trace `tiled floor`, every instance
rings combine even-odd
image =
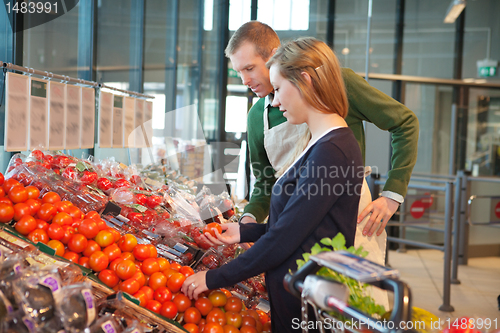
[[[454,308],[455,312],[442,312],[438,309],[442,304],[443,276],[443,253],[436,250],[421,249],[423,250],[409,250],[405,253],[399,253],[395,251],[389,251],[388,263],[391,267],[400,270],[400,279],[409,285],[412,293],[413,306],[419,307],[431,312],[442,319],[451,318],[458,318],[462,316],[488,318],[492,320],[496,319],[500,329],[500,312],[498,305],[497,298],[500,294],[500,257],[470,258],[467,266],[458,266],[458,278],[462,284],[451,285],[451,304]]]

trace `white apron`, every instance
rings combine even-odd
[[[263,114],[264,128],[264,146],[269,160],[273,168],[277,171],[281,169],[288,158],[295,151],[295,146],[298,141],[307,128],[307,124],[292,125],[288,121],[269,129],[268,108],[266,107]],[[385,229],[380,236],[376,236],[376,232],[370,237],[362,235],[363,229],[371,215],[369,213],[362,222],[357,225],[355,237],[355,247],[363,246],[363,249],[369,252],[366,258],[381,265],[385,265],[385,259],[386,241],[387,235]],[[358,208],[358,216],[372,200],[368,185],[364,177],[363,182],[362,191]],[[370,293],[377,303],[385,306],[386,310],[389,310],[387,293],[377,288],[371,288]],[[365,173],[365,177],[372,171]]]

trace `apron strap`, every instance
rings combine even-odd
[[[265,132],[269,131],[269,127],[268,112],[268,108],[267,106],[264,110],[263,116],[264,126],[264,132]]]

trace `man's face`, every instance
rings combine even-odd
[[[249,42],[244,42],[236,51],[234,54],[229,57],[232,63],[234,70],[238,72],[242,80],[242,83],[251,89],[257,96],[261,98],[266,96],[274,90],[270,82],[269,71],[266,66],[267,59],[264,60],[255,50],[255,45]]]

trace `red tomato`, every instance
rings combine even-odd
[[[142,291],[138,290],[140,291],[138,291],[132,295],[132,296],[138,300],[139,300],[140,304],[139,305],[143,307],[145,307],[147,303],[148,300],[146,294]]]
[[[13,204],[11,200],[7,197],[1,197],[0,199],[0,203],[5,203],[10,205],[13,206]]]
[[[70,250],[74,252],[79,253],[83,252],[86,248],[88,244],[88,240],[87,239],[84,235],[78,233],[74,234],[73,234],[69,241],[67,245]]]
[[[248,325],[243,325],[240,329],[240,333],[258,333],[258,329],[257,331],[256,327]]]
[[[9,193],[9,192],[12,187],[22,185],[18,181],[12,178],[5,180],[5,182],[3,184],[3,188],[5,192],[5,193]]]
[[[113,185],[109,179],[102,177],[102,178],[98,178],[97,183],[97,185],[100,190],[105,191],[109,190]]]
[[[147,244],[147,246],[150,250],[150,258],[157,258],[158,255],[157,250],[155,246],[151,244]]]
[[[59,224],[53,223],[51,224],[50,224],[47,230],[47,233],[51,240],[59,240],[63,238],[64,236],[65,231],[64,230]]]
[[[144,260],[142,265],[141,268],[142,272],[147,275],[152,275],[152,274],[160,271],[160,267],[156,259],[157,258],[148,258]]]
[[[73,206],[73,204],[71,202],[67,201],[58,201],[53,204],[56,208],[58,212],[65,212],[67,211],[69,207]]]
[[[170,264],[168,260],[162,257],[159,257],[156,259],[159,265],[160,269],[160,271],[164,271],[165,269],[170,268]]]
[[[100,230],[94,239],[102,248],[106,247],[114,243],[114,237],[112,233],[110,231],[106,230]]]
[[[26,204],[30,207],[30,215],[35,216],[36,212],[37,213],[41,206],[41,200],[37,199],[33,199],[29,198],[25,203]]]
[[[173,297],[172,301],[176,306],[178,310],[178,312],[184,312],[189,308],[192,306],[191,300],[185,295],[183,293],[179,293]],[[200,314],[200,318],[201,320],[201,316]]]
[[[118,242],[120,240],[121,236],[121,234],[116,229],[110,228],[107,230],[113,234],[114,243]]]
[[[148,197],[146,201],[146,204],[149,208],[153,209],[162,203],[163,199],[161,196],[156,195],[152,195]]]
[[[66,167],[68,168],[65,168],[61,175],[66,178],[73,180],[77,180],[77,173],[75,169],[76,168],[70,167]]]
[[[37,225],[37,229],[42,229],[46,231],[48,230],[49,226],[50,225],[46,222],[42,220],[38,219],[36,219]]]
[[[24,202],[29,199],[28,195],[28,191],[25,188],[25,187],[21,185],[17,185],[17,186],[12,187],[8,193],[9,198],[14,204]]]
[[[187,323],[192,323],[197,324],[201,319],[201,314],[199,310],[196,308],[194,307],[190,307],[186,309],[184,313],[184,321]],[[174,298],[174,302],[175,304],[175,300]],[[179,294],[182,295],[184,294]]]
[[[140,287],[140,286],[139,282],[135,279],[134,278],[130,278],[120,283],[120,290],[121,290],[130,294],[131,295],[132,295],[138,291]]]
[[[76,231],[74,227],[65,225],[66,226],[62,226],[64,232],[64,236],[59,240],[64,244],[68,244],[68,243],[72,237],[76,232]]]
[[[84,256],[83,256],[79,258],[78,264],[86,268],[90,269],[89,260],[89,258]]]
[[[134,262],[135,262],[135,258],[131,252],[122,252],[121,256],[120,256],[121,258],[130,260]]]
[[[175,269],[173,270],[179,271],[182,266],[183,265],[181,265],[177,262],[173,262],[172,264],[171,262],[170,268]]]
[[[226,323],[227,323],[225,314],[220,308],[216,307],[210,311],[206,318],[207,324],[208,326],[208,323],[216,323],[222,326],[226,325]]]
[[[86,170],[82,172],[84,173],[83,174],[80,178],[80,180],[83,184],[88,185],[92,184],[93,182],[97,180],[98,176],[96,172],[93,172]]]
[[[134,257],[138,260],[142,261],[148,258],[150,258],[151,253],[150,249],[147,245],[143,244],[138,244],[138,245],[134,247],[133,251]]]
[[[5,223],[6,223],[12,220],[14,216],[15,212],[13,207],[11,204],[3,203],[4,202],[0,203],[0,222]]]
[[[161,309],[162,305],[161,303],[155,300],[149,300],[146,304],[146,308],[158,314],[159,314]]]
[[[165,317],[170,319],[174,319],[176,316],[178,311],[174,303],[170,301],[164,302],[160,310],[160,314]]]
[[[3,187],[0,186],[0,197],[5,197],[5,189],[4,191]]]
[[[190,333],[199,333],[201,332],[198,326],[198,325],[191,323],[185,323],[187,324],[183,325],[183,328]]]
[[[256,310],[257,313],[259,317],[259,320],[263,326],[265,324],[271,319],[269,319],[269,315],[265,312],[261,310]]]
[[[24,216],[32,214],[31,213],[31,211],[30,206],[25,203],[18,203],[13,206],[14,210],[14,220],[18,221],[19,220]]]
[[[142,224],[144,221],[143,214],[138,212],[131,212],[127,214],[127,218],[134,224]]]
[[[181,273],[185,276],[187,277],[192,275],[194,274],[194,270],[191,267],[187,266],[182,266],[179,271]]]
[[[104,248],[102,251],[108,256],[110,262],[111,261],[115,259],[120,258],[121,252],[121,251],[117,245],[113,243],[113,244],[110,245]]]
[[[137,244],[137,239],[134,235],[130,234],[126,234],[122,236],[121,237],[117,243],[120,248],[123,252],[132,252]]]
[[[31,216],[29,215],[24,215],[20,220],[16,222],[15,227],[16,231],[20,233],[22,235],[27,235],[34,230],[37,229],[37,223],[35,219]]]
[[[108,287],[113,288],[118,285],[119,281],[120,281],[119,278],[115,272],[109,269],[105,269],[101,271],[100,271],[98,275],[99,280],[101,281],[108,286]]]
[[[83,218],[83,214],[79,208],[75,206],[71,206],[67,208],[67,213],[74,219],[81,219]]]
[[[149,281],[149,287],[150,287],[154,290],[155,290],[161,287],[165,287],[167,284],[167,279],[164,274],[160,272],[156,272],[151,275]],[[176,292],[178,291],[173,291],[173,290],[171,291]]]
[[[139,204],[140,205],[145,205],[145,204],[147,200],[147,196],[141,193],[137,193],[136,195],[135,193],[135,203]]]
[[[228,298],[224,307],[224,309],[228,312],[230,311],[235,312],[239,312],[242,310],[243,306],[242,300],[237,297],[233,296],[232,296]]]
[[[89,258],[89,264],[92,270],[99,272],[107,268],[109,261],[108,257],[101,251],[94,251]]]
[[[61,226],[66,225],[70,225],[73,223],[73,219],[68,213],[62,212],[56,213],[52,220],[52,223],[55,223],[61,225]]]
[[[100,219],[100,215],[95,211],[91,211],[89,212],[85,215],[84,219]]]
[[[76,253],[71,251],[67,251],[64,255],[63,257],[72,262],[78,264],[80,257],[80,255]]]
[[[28,234],[27,238],[34,243],[40,242],[46,244],[47,244],[48,240],[48,236],[46,232],[42,229],[36,229],[34,230]]]
[[[53,204],[49,203],[42,203],[42,204],[40,208],[37,213],[38,218],[48,222],[49,221],[51,221],[53,217],[57,214],[57,210]]]
[[[182,273],[178,272],[171,275],[167,282],[167,286],[171,291],[175,293],[179,291],[181,289],[182,285],[186,279],[186,278]]]
[[[0,185],[1,187],[4,183],[5,179],[4,180],[4,176],[1,172],[0,174]]]
[[[34,186],[28,186],[27,185],[26,190],[28,194],[28,198],[31,199],[38,199],[39,195],[40,197],[40,192],[38,188]]]
[[[203,233],[208,233],[212,235],[214,237],[216,237],[216,230],[220,233],[222,233],[221,225],[215,222],[213,222],[208,224],[203,228]]]
[[[96,218],[95,220],[97,223],[99,231],[108,229],[109,228],[104,220],[99,218],[99,219]]]
[[[159,287],[155,290],[154,291],[154,299],[159,302],[162,303],[172,300],[172,292],[166,287]]]
[[[213,305],[209,299],[205,297],[199,297],[195,302],[195,306],[200,312],[203,316],[205,316],[213,309]]]
[[[238,328],[242,325],[242,316],[239,312],[227,311],[225,314],[227,324],[235,327]]]
[[[90,257],[92,253],[96,252],[97,251],[101,251],[101,247],[93,240],[88,240],[87,246],[85,250],[84,250],[82,254],[86,257]]]
[[[215,290],[211,292],[208,297],[214,306],[215,307],[224,307],[227,302],[227,297],[222,291],[218,290]]]
[[[142,286],[139,290],[144,292],[149,300],[155,299],[154,298],[154,290],[148,286]]]
[[[149,279],[150,278],[146,279],[145,275],[139,270],[137,270],[135,274],[131,277],[134,279],[138,281],[140,285],[141,286],[142,286],[146,285]]]
[[[113,188],[129,187],[131,186],[130,182],[122,178],[117,180],[116,180],[113,186],[115,187]]]
[[[63,256],[65,252],[65,249],[64,244],[57,240],[52,240],[48,241],[47,245],[52,248],[56,251],[55,254],[59,256]]]
[[[62,200],[58,193],[50,191],[52,192],[50,192],[45,193],[42,197],[42,202],[45,203],[49,203],[53,204]]]
[[[129,260],[121,260],[116,266],[115,270],[117,274],[120,279],[125,280],[132,278],[135,274],[137,270],[137,269],[133,261]]]

